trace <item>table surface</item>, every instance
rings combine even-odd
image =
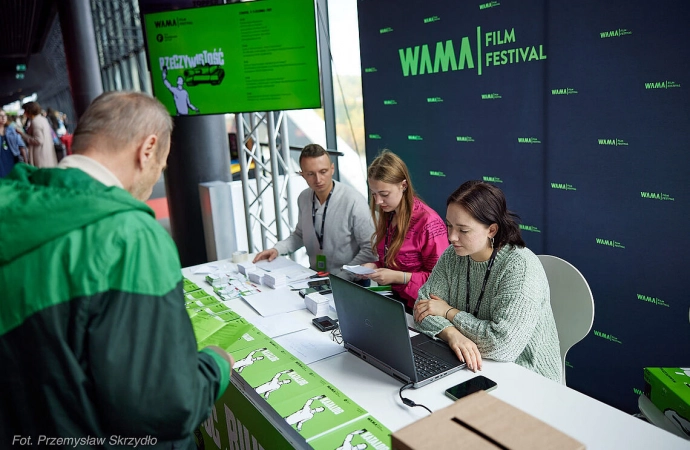
[[[506,363],[484,360],[482,371],[476,374],[466,369],[455,373],[420,388],[404,390],[403,395],[435,411],[450,405],[452,401],[444,395],[444,391],[449,387],[469,379],[480,373],[496,382],[498,386],[490,394],[539,419],[585,444],[588,449],[690,449],[690,442],[590,397],[539,375],[513,363]],[[404,405],[398,395],[401,383],[351,354],[346,352],[309,364],[312,369],[347,395],[393,432],[429,414],[422,408],[411,408]],[[315,340],[330,340],[330,333],[322,333],[311,325],[312,314],[305,309],[285,314],[285,320],[294,320],[309,323],[308,329]],[[259,315],[243,299],[235,299],[224,303],[250,322]],[[211,286],[204,280],[205,274],[193,273],[200,265],[183,269],[184,276],[211,293]],[[299,295],[286,287],[275,290],[276,295]]]

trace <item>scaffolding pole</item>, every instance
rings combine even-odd
[[[245,224],[247,231],[248,251],[251,253],[273,247],[276,242],[286,238],[294,227],[296,215],[291,187],[289,181],[292,171],[290,167],[290,154],[286,112],[251,113],[236,114],[238,146],[238,155],[240,162],[240,174],[245,211]],[[269,222],[266,217],[266,213],[272,207],[275,218]],[[258,227],[261,237],[261,247],[259,247],[254,235]],[[249,175],[253,163],[255,183],[251,183]],[[260,141],[261,135],[265,135],[268,141],[267,145],[261,146]],[[273,205],[269,204],[268,192],[272,193]],[[281,170],[284,175],[281,180]]]

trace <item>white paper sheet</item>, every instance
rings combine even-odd
[[[293,266],[298,264],[291,260],[283,256],[279,256],[270,262],[267,260],[263,260],[256,263],[255,265],[260,268],[266,271],[272,271],[284,268]]]
[[[242,296],[243,299],[263,317],[267,317],[307,308],[303,298],[295,291],[284,290],[285,288],[278,290],[273,290],[269,288],[262,288],[252,295]]]
[[[274,338],[306,329],[308,325],[304,320],[291,320],[283,316],[273,316],[269,317],[256,317],[252,319],[252,323],[261,331],[271,338]]]
[[[346,351],[343,346],[332,341],[328,341],[321,339],[315,339],[312,330],[304,330],[299,332],[289,334],[276,338],[275,341],[286,349],[286,350],[306,364],[312,363]],[[331,333],[329,331],[324,333]]]
[[[364,266],[358,265],[344,265],[343,268],[344,269],[348,271],[356,274],[361,275],[371,274],[375,272],[373,269]]]

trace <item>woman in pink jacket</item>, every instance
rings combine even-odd
[[[23,106],[25,114],[31,122],[25,133],[20,133],[28,148],[29,163],[39,168],[45,168],[54,167],[58,164],[51,127],[47,119],[41,115],[41,106],[36,102],[28,102]]]
[[[445,223],[436,212],[416,196],[410,178],[408,169],[402,159],[387,149],[371,163],[368,169],[368,182],[372,197],[370,205],[373,219],[376,225],[376,231],[372,238],[372,248],[376,248],[379,256],[378,262],[365,264],[376,271],[367,278],[376,281],[380,285],[391,285],[393,291],[407,306],[409,311],[416,301],[419,288],[425,283],[438,259],[449,245]]]

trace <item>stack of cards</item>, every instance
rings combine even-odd
[[[284,273],[276,272],[266,273],[263,277],[263,284],[275,289],[281,287],[285,286],[287,283],[287,278]]]
[[[308,310],[318,317],[327,316],[329,312],[329,302],[328,298],[318,293],[310,293],[305,296],[305,304]]]
[[[206,281],[214,287],[218,287],[226,284],[229,282],[229,278],[227,275],[219,273],[213,273],[215,274],[210,274],[206,276]]]

